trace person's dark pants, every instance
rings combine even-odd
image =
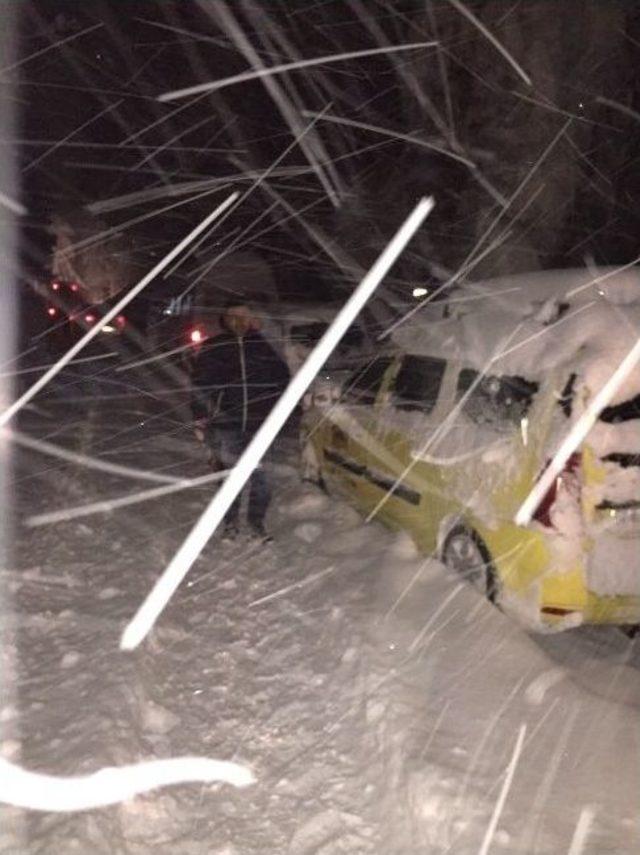
[[[207,439],[212,446],[214,453],[224,469],[231,469],[237,462],[252,437],[230,429],[215,428],[207,433]],[[254,469],[249,481],[248,512],[248,522],[252,527],[259,528],[263,526],[271,496],[271,492],[266,473],[261,465]],[[226,526],[235,526],[238,522],[242,491],[229,508],[224,520]]]

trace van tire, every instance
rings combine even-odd
[[[618,625],[618,630],[624,634],[628,638],[632,640],[640,635],[640,624],[634,624]]]
[[[459,523],[451,529],[445,538],[441,553],[441,559],[445,565],[453,570],[472,584],[491,602],[496,605],[499,601],[500,587],[499,579],[490,553],[483,540],[475,530]]]

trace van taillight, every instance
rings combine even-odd
[[[552,527],[551,516],[551,510],[556,500],[561,482],[569,476],[574,475],[579,470],[581,463],[581,454],[575,451],[568,459],[562,472],[558,475],[553,484],[542,499],[533,515],[534,520],[547,527]],[[548,461],[543,471],[548,467],[551,461]]]

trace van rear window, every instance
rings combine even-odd
[[[517,425],[529,410],[539,386],[536,382],[517,376],[505,376],[483,375],[472,369],[463,369],[458,376],[457,393],[459,401],[466,393],[470,393],[462,408],[464,413],[475,422],[481,424],[492,424],[509,423]]]

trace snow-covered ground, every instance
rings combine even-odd
[[[433,561],[417,554],[405,536],[362,521],[348,506],[298,479],[294,440],[281,441],[271,467],[276,487],[269,523],[276,540],[266,547],[245,538],[232,546],[214,537],[146,642],[132,654],[118,651],[120,633],[208,500],[210,486],[48,526],[26,527],[29,516],[124,495],[150,486],[19,450],[14,482],[16,521],[14,558],[2,572],[4,589],[12,593],[17,617],[18,697],[0,710],[3,723],[19,722],[20,739],[4,739],[3,753],[25,767],[60,775],[86,774],[100,767],[186,754],[238,761],[253,768],[258,783],[243,790],[221,785],[182,785],[152,792],[122,805],[75,814],[28,813],[3,808],[1,853],[162,853],[219,855],[377,853],[596,855],[639,852],[640,660],[635,642],[612,630],[585,629],[554,636],[530,636]],[[206,462],[186,427],[183,395],[153,393],[70,405],[63,396],[44,396],[21,421],[20,429],[32,436],[113,462],[186,477],[206,473]]]

